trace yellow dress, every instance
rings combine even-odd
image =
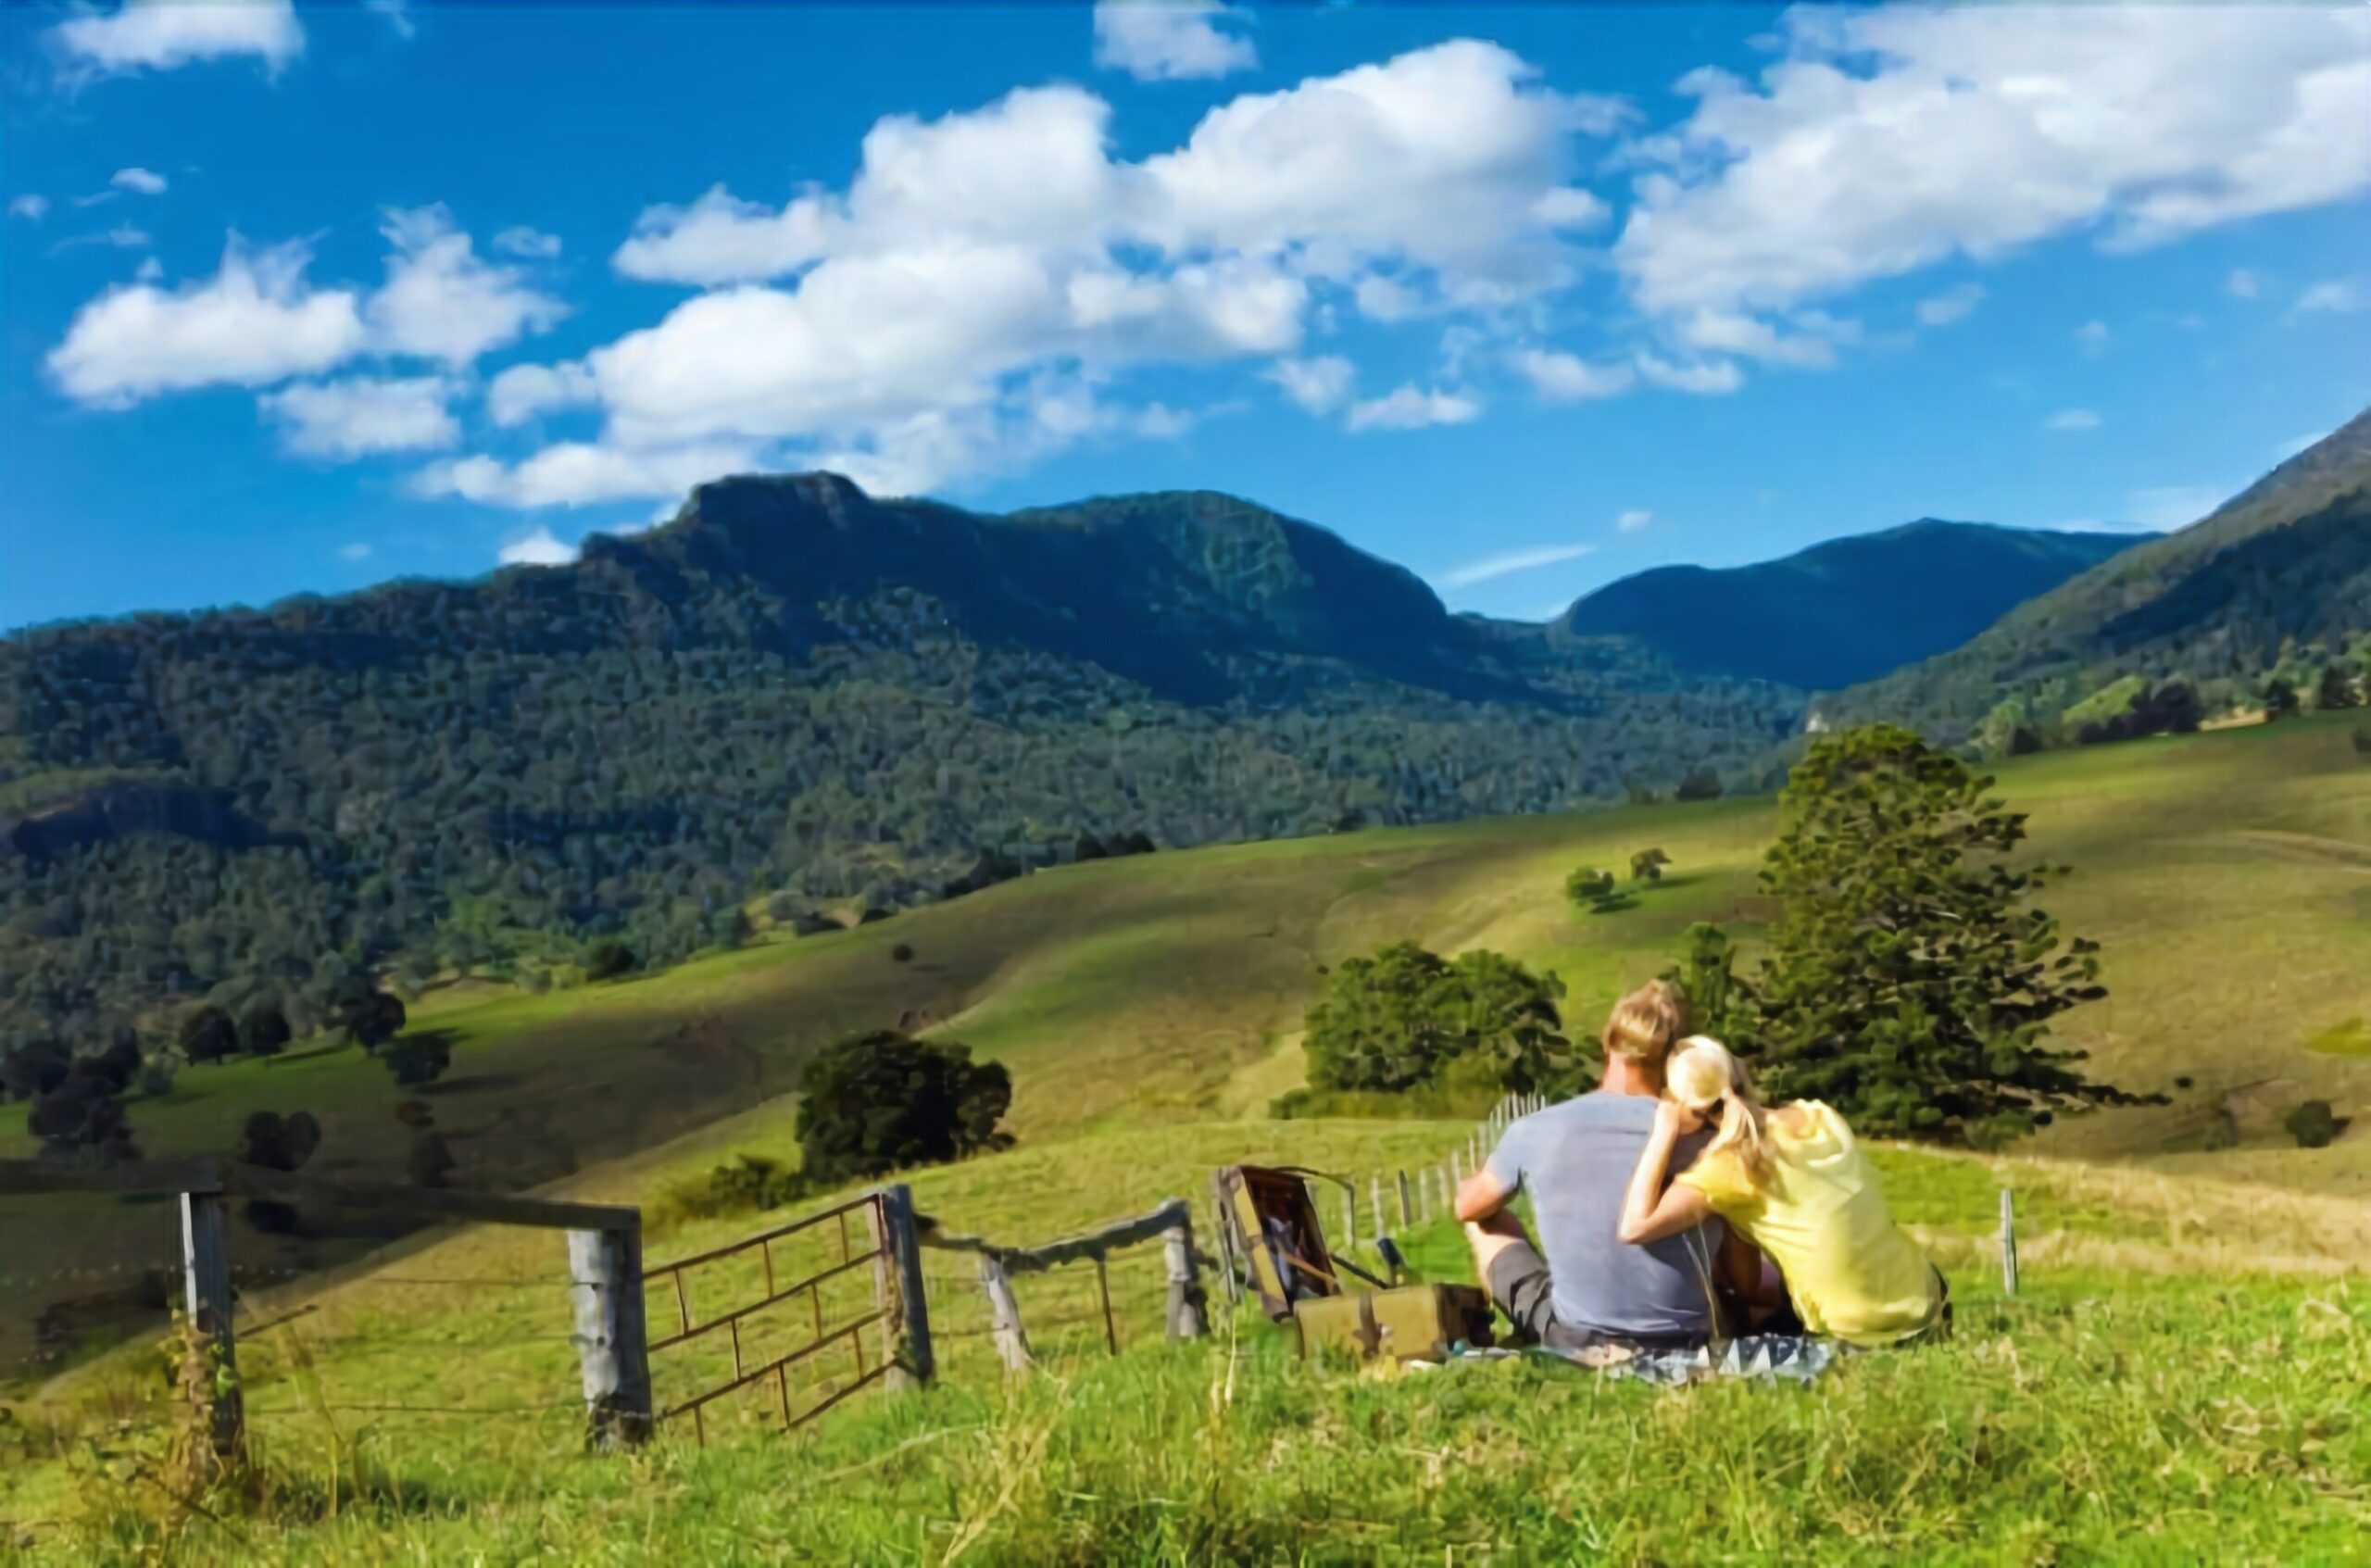
[[[1736,1226],[1781,1268],[1798,1313],[1809,1330],[1867,1348],[1892,1344],[1934,1325],[1941,1311],[1940,1280],[1919,1247],[1889,1219],[1876,1173],[1843,1119],[1823,1102],[1803,1100],[1770,1115],[1766,1123],[1775,1157],[1765,1185],[1750,1183],[1734,1148],[1707,1153],[1675,1179],[1700,1192],[1714,1210]]]

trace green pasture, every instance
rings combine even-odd
[[[35,1562],[420,1563],[553,1561],[1107,1563],[1473,1562],[1725,1562],[1787,1555],[1824,1562],[2341,1562],[2370,1524],[2371,1229],[2362,1204],[2044,1162],[1880,1150],[1890,1201],[1952,1275],[1961,1329],[1949,1346],[1855,1359],[1813,1386],[1650,1389],[1531,1361],[1386,1376],[1294,1356],[1287,1336],[1215,1303],[1207,1343],[1161,1343],[1159,1266],[1123,1256],[1110,1271],[1121,1355],[1108,1353],[1088,1269],[1018,1281],[1040,1367],[1015,1384],[992,1356],[964,1256],[926,1253],[942,1378],[919,1396],[867,1394],[784,1436],[771,1389],[710,1407],[705,1447],[679,1421],[634,1459],[583,1454],[555,1237],[483,1226],[432,1238],[344,1283],[253,1297],[242,1358],[270,1489],[258,1508],[165,1531],[140,1498],[158,1387],[126,1354],[17,1404],[0,1433],[0,1547]],[[1437,1160],[1467,1130],[1450,1123],[1248,1122],[1115,1128],[912,1175],[918,1209],[948,1229],[1027,1243],[1205,1190],[1210,1171],[1229,1160],[1298,1160],[1358,1177]],[[571,1196],[649,1198],[730,1151],[785,1152],[792,1135],[781,1109],[569,1185]],[[2004,1185],[2024,1214],[2025,1289],[2002,1298],[1988,1235]],[[655,1236],[652,1261],[689,1256],[787,1218],[779,1214],[717,1219]],[[1461,1244],[1442,1222],[1401,1233],[1427,1277],[1463,1277]],[[659,1356],[662,1402],[723,1373]],[[800,1409],[852,1374],[845,1363],[801,1373]],[[661,1333],[672,1307],[663,1287],[648,1303]]]

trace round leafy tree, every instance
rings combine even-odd
[[[1564,987],[1554,975],[1536,976],[1500,954],[1475,950],[1449,961],[1409,941],[1342,963],[1332,974],[1326,994],[1306,1015],[1304,1042],[1312,1088],[1399,1092],[1437,1082],[1452,1061],[1470,1057],[1490,1062],[1502,1087],[1526,1093],[1569,1080],[1575,1067],[1557,1007]]]
[[[797,1125],[807,1176],[821,1183],[872,1176],[903,1167],[951,1161],[970,1155],[1010,1147],[1012,1136],[997,1126],[1010,1103],[1010,1081],[1005,1067],[995,1061],[974,1063],[966,1045],[919,1040],[900,1032],[884,1030],[847,1037],[822,1050],[802,1072]]]
[[[1573,872],[1566,880],[1565,892],[1569,900],[1578,906],[1587,908],[1614,893],[1617,880],[1612,871],[1601,868],[1585,866]]]
[[[185,1019],[181,1029],[179,1040],[182,1054],[192,1063],[220,1061],[236,1053],[239,1047],[238,1033],[229,1014],[221,1008],[209,1005],[199,1008]]]
[[[1988,1147],[2047,1123],[2058,1110],[2148,1100],[2083,1076],[2081,1052],[2049,1047],[2051,1021],[2073,1007],[2102,997],[2094,941],[2063,938],[2058,921],[2026,901],[2068,868],[2012,867],[2005,859],[2026,837],[2026,817],[1987,795],[1993,782],[1901,727],[1875,725],[1819,738],[1793,771],[1781,798],[1784,830],[1768,854],[1761,883],[1783,906],[1748,1010],[1732,992],[1727,1010],[1750,1017],[1750,1038],[1740,1038],[1774,1096],[1827,1100],[1866,1133]]]

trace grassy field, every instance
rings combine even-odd
[[[1296,1032],[1326,963],[1407,936],[1446,951],[1487,945],[1557,972],[1569,987],[1566,1014],[1584,1032],[1619,991],[1664,966],[1689,921],[1721,919],[1750,942],[1763,909],[1752,876],[1775,826],[1772,802],[1750,798],[1224,847],[1068,867],[846,933],[766,943],[628,982],[543,995],[478,993],[421,1012],[456,1043],[452,1073],[426,1093],[468,1185],[514,1188],[563,1179],[748,1112],[789,1090],[807,1050],[844,1032],[902,1022],[965,1041],[1014,1072],[1014,1125],[1027,1145],[1087,1130],[1253,1116],[1302,1077]],[[2001,793],[2032,816],[2037,850],[2076,870],[2047,900],[2072,931],[2101,940],[2110,997],[2070,1015],[2062,1034],[2116,1082],[2173,1096],[2171,1107],[2089,1116],[2050,1130],[2035,1151],[2361,1196],[2371,1184],[2371,1055],[2358,1047],[2371,998],[2371,785],[2342,716],[2021,759],[2001,770]],[[184,1072],[169,1098],[132,1105],[143,1148],[152,1155],[230,1148],[251,1110],[313,1110],[327,1131],[315,1173],[355,1177],[399,1173],[410,1135],[392,1112],[407,1098],[380,1065],[349,1047]],[[171,1259],[167,1211],[46,1199],[0,1204],[0,1256],[89,1274],[74,1291],[104,1298],[127,1273]],[[1620,868],[1650,844],[1671,854],[1674,874],[1624,913],[1581,917],[1562,899],[1563,874],[1584,861]],[[290,1271],[350,1262],[389,1237],[357,1224],[250,1244],[260,1266]],[[2304,1096],[2328,1097],[2355,1123],[2331,1149],[2299,1150],[2279,1129],[2279,1111]],[[0,1357],[56,1286],[0,1262]],[[2240,1147],[2203,1153],[2207,1125],[2227,1105],[2243,1113]],[[0,1121],[0,1154],[27,1151],[20,1123]]]
[[[241,1364],[271,1489],[257,1509],[166,1527],[140,1466],[154,1463],[157,1386],[129,1358],[84,1371],[0,1426],[0,1549],[37,1562],[429,1563],[544,1560],[910,1563],[1737,1562],[1784,1555],[1825,1562],[2341,1562],[2371,1525],[2371,1205],[2071,1164],[1879,1151],[1892,1204],[1954,1278],[1961,1332],[1949,1346],[1852,1360],[1810,1387],[1725,1385],[1662,1391],[1538,1363],[1472,1365],[1381,1379],[1291,1355],[1288,1340],[1255,1317],[1217,1311],[1206,1344],[1160,1344],[1159,1269],[1140,1255],[1110,1269],[1122,1354],[1109,1355],[1084,1268],[1019,1284],[1041,1369],[1018,1384],[1000,1375],[963,1257],[928,1253],[942,1380],[920,1396],[865,1395],[785,1438],[770,1391],[711,1409],[705,1447],[679,1424],[633,1460],[583,1454],[555,1238],[486,1228],[445,1235],[332,1288],[251,1295]],[[1463,1139],[1458,1124],[1251,1122],[1104,1130],[914,1176],[917,1207],[949,1227],[1025,1243],[1201,1188],[1219,1162],[1290,1158],[1354,1174],[1423,1165]],[[784,1152],[792,1137],[781,1110],[567,1185],[578,1197],[645,1197],[730,1149]],[[2025,1291],[2002,1299],[1987,1237],[2001,1185],[2025,1214]],[[654,1262],[703,1250],[760,1223],[746,1216],[680,1227],[653,1244]],[[1432,1278],[1463,1273],[1455,1234],[1437,1223],[1410,1235],[1410,1252]],[[720,1373],[659,1356],[662,1402]],[[799,1409],[847,1380],[849,1365],[802,1373]]]

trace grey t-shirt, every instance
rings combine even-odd
[[[1692,1231],[1643,1246],[1625,1245],[1617,1229],[1626,1189],[1654,1123],[1657,1101],[1650,1097],[1596,1091],[1549,1107],[1511,1123],[1487,1164],[1499,1185],[1526,1191],[1532,1199],[1539,1247],[1549,1266],[1555,1317],[1567,1326],[1633,1335],[1708,1334],[1712,1326],[1700,1267],[1699,1247],[1709,1259],[1725,1239],[1725,1228],[1717,1218]],[[1682,1139],[1674,1153],[1673,1170],[1685,1169],[1710,1135],[1701,1131]]]

